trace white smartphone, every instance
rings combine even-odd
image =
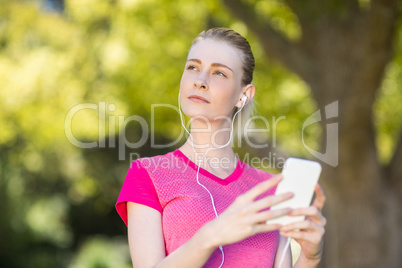
[[[278,185],[275,194],[276,195],[288,192],[294,192],[294,197],[288,200],[282,202],[271,207],[271,210],[286,208],[290,208],[294,209],[299,208],[305,208],[309,206],[314,192],[314,188],[318,181],[321,171],[321,166],[318,162],[295,158],[288,158],[285,163],[284,167],[282,171],[283,179]],[[284,216],[277,218],[266,221],[269,224],[274,224],[278,223],[284,225],[295,222],[304,220],[304,216]]]

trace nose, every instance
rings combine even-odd
[[[205,75],[201,74],[197,76],[194,82],[194,85],[197,89],[201,89],[208,90],[208,85],[207,80]]]

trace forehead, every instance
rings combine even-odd
[[[200,41],[191,47],[188,55],[188,59],[197,59],[201,60],[203,64],[220,63],[226,65],[236,72],[241,72],[241,67],[242,61],[240,52],[235,48],[223,41],[218,41],[210,39],[206,39]]]

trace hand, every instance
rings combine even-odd
[[[203,227],[206,231],[213,242],[213,246],[225,245],[237,242],[259,233],[267,232],[278,229],[282,226],[279,224],[267,224],[266,221],[271,219],[286,215],[292,211],[288,208],[275,210],[265,210],[273,205],[289,199],[293,197],[293,193],[288,193],[277,195],[268,196],[255,201],[256,198],[275,186],[283,179],[282,175],[278,175],[258,184],[247,192],[237,197],[233,203],[217,218],[208,223]]]
[[[305,220],[303,221],[293,223],[283,226],[280,230],[283,237],[290,237],[300,244],[301,248],[301,253],[306,258],[312,260],[319,260],[321,256],[323,236],[325,232],[326,218],[322,214],[322,209],[325,203],[326,197],[321,187],[317,184],[315,188],[316,197],[311,207],[295,209],[287,216],[306,216]]]

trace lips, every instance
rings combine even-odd
[[[192,95],[188,98],[196,102],[202,102],[200,101],[207,103],[209,103],[209,101],[208,101],[204,98],[200,96],[196,95]]]

